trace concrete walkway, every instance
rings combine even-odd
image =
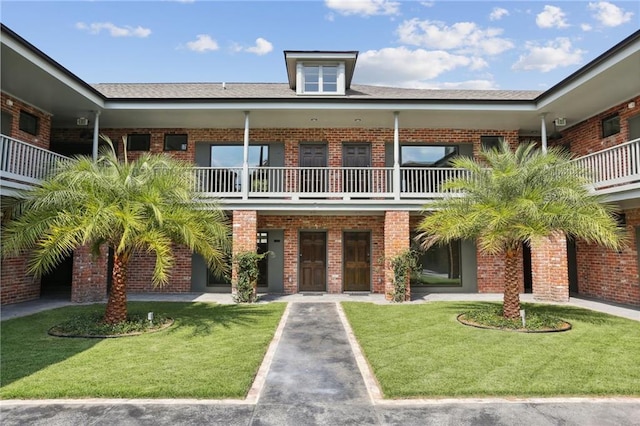
[[[627,398],[469,399],[448,399],[389,401],[382,400],[376,383],[364,359],[336,300],[368,300],[366,296],[343,296],[300,296],[285,299],[291,301],[247,400],[232,401],[178,400],[101,400],[0,401],[0,418],[3,425],[115,425],[313,425],[373,424],[380,425],[640,425],[640,399]],[[142,295],[130,299],[177,300],[170,296]],[[30,305],[35,310],[42,310],[44,303]],[[375,296],[370,300],[386,303]],[[2,317],[5,318],[7,307],[3,307]],[[178,300],[193,297],[182,295]],[[439,296],[426,300],[443,299]],[[30,310],[23,307],[21,313]]]

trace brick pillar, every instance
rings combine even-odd
[[[566,238],[562,233],[554,233],[549,237],[532,243],[531,250],[532,286],[534,298],[540,300],[559,302],[565,302],[569,300],[569,289]]]
[[[257,234],[257,211],[233,211],[233,232],[232,253],[233,255],[245,251],[251,251],[255,252],[257,248],[256,236]],[[234,264],[232,271],[232,293],[236,292],[235,284],[237,281],[237,271]]]
[[[88,246],[82,246],[74,251],[73,258],[72,288],[71,293],[71,301],[78,303],[104,301],[107,294],[107,280],[108,268],[107,264],[108,256],[108,251],[105,246],[101,247],[99,256],[94,256]]]
[[[393,272],[390,266],[389,259],[409,249],[410,247],[410,236],[409,215],[409,211],[385,211],[384,238],[384,260],[385,278],[385,296],[389,301],[394,290],[393,283]],[[410,285],[407,281],[407,300],[410,300]]]

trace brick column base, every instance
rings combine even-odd
[[[251,251],[255,252],[257,249],[256,234],[257,236],[257,211],[233,211],[233,230],[232,255],[245,251]],[[232,293],[236,293],[237,271],[235,265],[232,266]]]
[[[71,301],[78,303],[104,301],[107,295],[107,282],[108,266],[107,268],[108,251],[106,247],[101,247],[100,254],[97,256],[92,255],[90,248],[86,246],[82,246],[74,251],[73,260],[73,267]]]
[[[385,211],[384,238],[384,248],[385,290],[385,298],[391,301],[394,290],[393,281],[393,272],[390,263],[390,259],[395,256],[410,248],[410,236],[409,215],[409,211]],[[410,285],[407,280],[407,289],[406,300],[410,300]]]
[[[565,302],[569,300],[569,291],[566,238],[562,233],[555,233],[549,237],[532,243],[531,250],[532,286],[534,299],[539,300],[558,302]]]

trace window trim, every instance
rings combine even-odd
[[[169,133],[165,133],[164,138],[163,150],[166,151],[187,151],[188,149],[188,134],[184,133],[178,134]],[[167,139],[172,137],[184,137],[184,142],[181,142],[181,145],[179,149],[173,148],[168,148],[167,145]]]
[[[38,135],[40,124],[40,118],[33,114],[23,110],[20,110],[19,117],[19,127],[18,125],[19,130],[34,136]],[[31,129],[30,125],[33,125],[33,132]],[[28,119],[29,121],[24,122]]]
[[[617,134],[621,132],[621,126],[620,115],[617,113],[604,117],[601,121],[601,127],[602,133],[601,131],[602,138],[606,138]],[[614,121],[618,121],[617,122],[616,126],[612,128]],[[612,127],[610,130],[609,127]]]
[[[505,137],[500,135],[481,135],[480,138],[480,146],[481,150],[486,151],[490,151],[490,150],[495,148],[499,148],[501,143],[505,140]],[[497,138],[497,141],[495,141],[496,145],[494,145],[494,141],[491,142],[491,146],[487,147],[487,146],[483,140],[483,138]]]
[[[297,93],[307,95],[345,95],[345,66],[343,62],[323,62],[311,61],[309,62],[302,62],[298,63],[298,78]],[[318,67],[318,90],[306,90],[307,78],[307,69],[311,67]],[[335,70],[335,80],[332,79],[330,83],[335,85],[335,90],[325,90],[325,70],[330,68]]]
[[[131,151],[133,152],[136,151],[142,152],[151,150],[151,134],[149,133],[134,133],[132,134],[128,134],[127,137],[127,144],[126,149],[128,152]],[[147,149],[133,148],[131,146],[132,140],[131,142],[132,137],[145,137],[146,141],[145,140],[146,148]],[[139,141],[136,143],[140,143]]]

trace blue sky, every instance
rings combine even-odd
[[[118,82],[286,82],[283,50],[358,50],[359,54],[354,83],[420,88],[467,89],[524,89],[543,90],[555,84],[638,29],[640,20],[640,1],[513,1],[509,2],[467,1],[316,0],[302,1],[208,1],[201,0],[152,1],[0,1],[1,22],[88,83]]]

